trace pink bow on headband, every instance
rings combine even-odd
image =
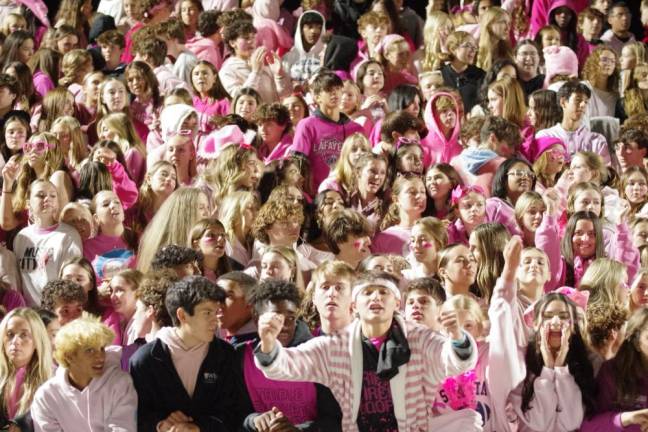
[[[564,295],[585,312],[587,309],[588,301],[590,296],[590,292],[585,290],[581,291],[575,289],[571,287],[564,286],[553,291]],[[535,303],[529,306],[524,312],[523,316],[525,324],[529,327],[533,327],[535,316]]]
[[[254,150],[251,144],[255,138],[256,132],[251,129],[243,133],[237,125],[228,125],[210,133],[208,137],[199,145],[198,156],[205,159],[214,159],[218,157],[223,149],[229,146],[234,145],[247,150]]]
[[[451,191],[451,204],[454,206],[458,204],[460,200],[469,194],[469,193],[474,192],[479,194],[485,197],[485,193],[484,189],[477,185],[458,185]]]

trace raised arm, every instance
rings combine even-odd
[[[255,351],[255,363],[267,378],[278,380],[291,381],[307,381],[319,383],[330,387],[330,373],[329,368],[332,336],[318,337],[310,340],[294,348],[283,348],[276,339],[283,326],[284,317],[278,313],[268,312],[259,317],[258,332],[261,341]]]
[[[17,161],[17,156],[13,155],[2,169],[3,182],[2,189],[2,194],[0,197],[0,226],[3,230],[8,231],[15,229],[19,225],[19,221],[16,217],[13,208],[14,185],[17,179],[20,167],[19,163]]]

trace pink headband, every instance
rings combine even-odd
[[[451,197],[451,204],[454,206],[458,204],[460,200],[469,194],[469,193],[474,192],[479,194],[485,197],[486,196],[485,192],[483,188],[477,185],[458,185],[452,190]]]
[[[406,138],[404,137],[399,137],[395,144],[395,148],[398,149],[402,146],[407,145],[416,145],[420,146],[421,144],[419,140]]]
[[[580,291],[575,289],[571,287],[564,286],[554,291],[554,292],[559,293],[564,295],[568,298],[580,308],[584,311],[588,310],[587,309],[588,301],[590,296],[590,292],[586,290]],[[534,322],[535,318],[535,303],[527,308],[524,313],[524,318],[525,324],[529,327],[533,327]]]

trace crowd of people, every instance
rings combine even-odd
[[[648,0],[627,2],[603,0],[111,0],[0,0],[0,341],[0,429],[10,431],[65,432],[320,431],[648,432]]]

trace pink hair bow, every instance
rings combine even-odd
[[[248,150],[254,150],[251,144],[256,136],[256,132],[251,129],[244,133],[240,129],[237,125],[228,125],[210,133],[203,143],[199,147],[198,156],[207,159],[214,159],[218,157],[224,148],[233,145],[239,146],[240,148]]]
[[[456,206],[460,200],[470,193],[473,192],[480,194],[480,195],[485,196],[485,192],[483,188],[477,185],[458,185],[451,191],[451,205]]]
[[[590,291],[584,290],[580,291],[575,289],[571,287],[564,286],[554,291],[564,295],[567,297],[583,310],[586,311],[590,295]]]
[[[398,149],[402,146],[407,145],[419,145],[420,147],[421,142],[417,139],[412,139],[403,137],[399,137],[395,145],[396,149]]]

